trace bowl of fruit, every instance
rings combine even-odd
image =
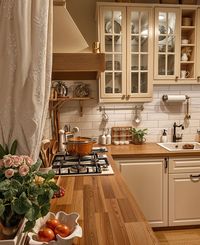
[[[73,243],[73,239],[76,237],[82,237],[82,229],[78,223],[79,214],[77,213],[72,213],[68,214],[64,212],[60,211],[59,212],[55,214],[50,212],[44,217],[37,220],[35,227],[34,226],[33,231],[28,233],[29,239],[30,239],[29,244],[32,245],[43,245],[47,244],[54,245],[70,245]]]

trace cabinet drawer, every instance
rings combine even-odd
[[[170,158],[169,161],[169,173],[181,173],[196,172],[200,172],[200,157],[184,157],[180,158]]]

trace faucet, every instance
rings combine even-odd
[[[176,135],[176,129],[177,127],[181,127],[182,130],[184,130],[184,128],[183,124],[177,125],[176,122],[174,122],[173,127],[173,142],[177,142],[177,140],[181,140],[182,138],[182,134],[179,136]]]

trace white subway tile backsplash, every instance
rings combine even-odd
[[[159,142],[164,128],[167,129],[168,138],[171,142],[173,131],[173,123],[176,122],[179,124],[184,122],[186,110],[186,102],[180,103],[169,103],[163,102],[162,97],[165,94],[184,94],[190,96],[190,101],[189,112],[191,116],[188,126],[183,131],[183,140],[187,141],[191,141],[195,140],[197,133],[196,134],[197,129],[200,129],[200,85],[154,85],[153,100],[147,103],[133,103],[125,104],[121,103],[119,104],[114,103],[98,104],[97,100],[89,100],[83,102],[83,116],[80,118],[79,107],[79,101],[69,101],[64,104],[60,112],[60,124],[62,128],[66,124],[70,124],[72,128],[77,125],[80,129],[79,135],[98,138],[102,133],[103,128],[110,128],[116,126],[131,126],[139,128],[148,128],[148,135],[146,136],[147,142]],[[144,110],[139,112],[141,119],[141,123],[138,125],[134,122],[135,112],[132,108],[136,105],[144,105]],[[44,131],[44,138],[51,137],[51,124],[48,116]],[[106,110],[106,114],[108,115],[109,119],[107,123],[102,121],[102,116],[103,112],[98,111],[100,105],[106,108],[111,108],[111,110]],[[91,92],[95,97],[97,94],[97,86],[95,82],[86,81],[90,86]],[[122,109],[124,108],[129,108],[126,110]]]

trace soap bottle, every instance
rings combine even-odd
[[[167,130],[165,129],[164,128],[163,133],[161,139],[162,144],[163,143],[166,143],[168,141],[167,134]]]
[[[108,130],[106,137],[106,145],[110,145],[111,143],[111,137],[109,129]]]

